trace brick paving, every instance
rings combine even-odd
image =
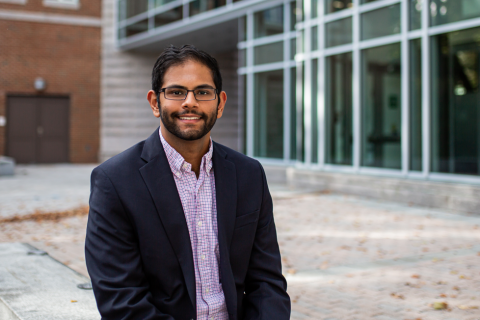
[[[480,232],[480,217],[470,216],[339,195],[286,192],[276,192],[282,188],[273,188],[276,221],[284,268],[289,286],[288,291],[292,298],[292,319],[351,320],[355,319],[436,320],[480,320]],[[86,276],[83,248],[87,216],[78,216],[52,221],[28,221],[0,224],[0,242],[26,242],[47,251],[50,255]],[[435,310],[433,305],[440,302],[446,303],[444,310]]]

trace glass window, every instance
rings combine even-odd
[[[246,41],[247,39],[247,34],[246,25],[247,27],[246,21],[246,17],[244,16],[238,19],[239,37],[239,41]]]
[[[325,3],[325,11],[327,14],[332,13],[353,7],[353,1],[351,0],[326,0]]]
[[[422,10],[423,0],[409,0],[410,9],[409,7],[410,15],[410,22],[409,29],[412,30],[416,30],[421,28],[422,26],[422,19],[421,14],[422,16]]]
[[[311,18],[313,19],[317,17],[318,17],[318,1],[320,0],[311,0]]]
[[[432,123],[431,140],[431,167],[433,172],[438,172],[475,175],[480,175],[480,92],[479,88],[480,76],[480,27],[441,35],[432,38],[432,102],[431,119]]]
[[[361,36],[362,40],[366,40],[374,38],[396,34],[400,33],[401,29],[400,22],[400,4],[396,4],[394,5],[364,13],[361,16]]]
[[[293,60],[294,60],[296,52],[297,38],[294,38],[290,39],[290,51],[291,49],[290,55],[290,59]]]
[[[159,14],[154,17],[155,27],[157,27],[171,23],[182,19],[183,15],[183,12],[182,7],[177,7],[173,9]]]
[[[254,147],[254,156],[259,157],[283,159],[283,110],[284,106],[283,93],[283,70],[277,70],[255,74],[255,104],[254,108],[255,112],[255,119],[254,132],[255,136]]]
[[[435,26],[458,21],[480,17],[480,1],[476,0],[430,0],[430,22],[432,26]]]
[[[283,42],[278,42],[254,47],[254,65],[283,61]]]
[[[189,12],[190,16],[194,16],[194,15],[208,11],[225,5],[226,4],[226,0],[195,0],[189,3]]]
[[[297,104],[296,89],[297,85],[296,78],[296,67],[290,69],[290,128],[290,160],[296,160],[297,158],[296,153],[297,155]]]
[[[283,6],[279,6],[277,7],[255,13],[254,18],[254,36],[255,38],[273,35],[283,33],[284,30],[283,25]]]
[[[240,49],[238,52],[238,61],[239,67],[245,67],[246,65],[246,49]]]
[[[119,2],[119,5],[121,9],[121,11],[124,11],[124,15],[123,18],[126,19],[142,13],[147,11],[148,9],[148,0],[124,0]]]
[[[311,163],[318,163],[318,105],[317,101],[318,91],[318,59],[314,59],[312,62],[312,68],[311,91],[311,142]]]
[[[326,163],[342,165],[352,165],[353,140],[352,127],[352,53],[346,53],[338,55],[332,56],[326,58],[326,159]]]
[[[393,44],[364,50],[362,54],[362,138],[362,165],[369,167],[401,169],[401,67],[400,44]]]
[[[296,112],[296,126],[295,124],[296,132],[296,160],[302,162],[304,161],[305,141],[304,136],[305,138],[305,110],[304,106],[305,88],[304,82],[305,66],[303,62],[300,69],[297,66],[296,75]]]
[[[146,31],[148,30],[148,19],[147,19],[140,21],[131,25],[128,25],[125,29],[124,33],[123,33],[125,37],[129,37]]]
[[[176,1],[174,0],[154,0],[154,5],[155,7],[159,7],[171,2]]]
[[[311,50],[314,51],[318,50],[318,26],[314,26],[313,28],[312,26],[311,37],[312,37],[311,42]]]
[[[291,31],[295,30],[295,26],[297,21],[297,14],[296,1],[290,3],[290,31]]]
[[[330,47],[352,43],[352,17],[338,20],[325,24],[325,35],[326,37],[325,44],[327,48]]]
[[[422,56],[421,39],[417,39],[410,41],[410,126],[410,170],[418,171],[422,171],[422,62],[421,58]]]

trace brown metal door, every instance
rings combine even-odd
[[[19,163],[49,163],[68,162],[68,134],[69,102],[69,98],[33,97],[8,97],[7,130],[7,154],[15,159]]]

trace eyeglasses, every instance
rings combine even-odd
[[[173,100],[181,101],[186,99],[188,92],[193,92],[194,96],[197,101],[208,101],[215,100],[217,93],[217,89],[210,88],[206,88],[190,90],[185,89],[181,88],[163,88],[158,92],[163,92],[166,99]]]

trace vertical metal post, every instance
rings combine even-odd
[[[324,53],[325,43],[325,27],[324,23],[325,7],[324,1],[319,1],[318,6],[319,11],[318,14],[319,18],[318,33],[318,46],[320,53],[318,64],[318,71],[317,78],[318,83],[317,106],[318,110],[317,115],[318,119],[316,119],[318,126],[318,161],[319,167],[323,167],[325,162],[325,136],[326,131],[325,129],[326,125],[325,120],[325,103],[326,99],[325,94],[325,57]]]
[[[430,85],[430,40],[428,32],[429,26],[429,0],[423,0],[422,5],[422,147],[423,175],[426,179],[430,172],[430,148],[431,144],[430,133],[430,113],[431,103],[430,94],[431,90]]]
[[[305,148],[304,163],[310,166],[312,157],[312,100],[312,75],[311,40],[311,0],[304,0],[304,14],[305,20],[304,39],[305,63],[304,86],[304,114],[305,136],[304,135],[305,143]]]

